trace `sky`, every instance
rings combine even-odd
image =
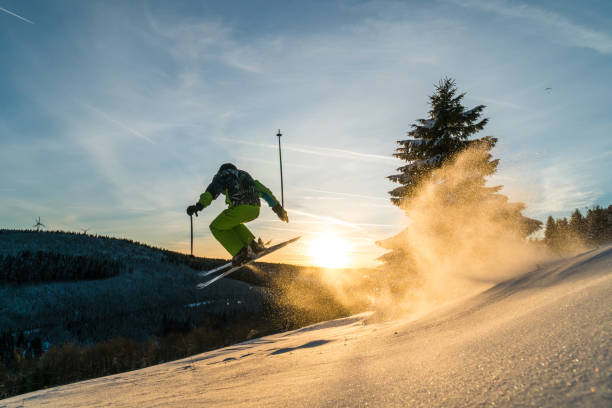
[[[275,242],[303,234],[300,242],[268,258],[274,262],[313,264],[309,249],[322,235],[334,237],[350,248],[350,266],[374,267],[383,251],[373,242],[397,234],[409,223],[402,211],[388,201],[388,192],[396,186],[385,178],[403,164],[390,155],[418,118],[427,118],[428,98],[440,78],[453,76],[468,108],[484,103],[489,123],[482,133],[500,139],[492,154],[501,160],[498,172],[489,183],[504,186],[502,193],[527,205],[526,215],[543,220],[549,215],[566,216],[575,208],[612,204],[612,115],[609,101],[612,93],[612,2],[471,0],[405,1],[152,1],[0,0],[0,228],[31,228],[38,216],[48,229],[78,231],[134,239],[151,245],[189,252],[189,220],[184,209],[197,200],[222,162],[233,162],[281,196],[277,130],[282,131],[284,199],[291,223],[282,224],[264,202],[260,218],[248,225],[256,235]],[[226,252],[213,238],[207,226],[225,206],[221,197],[194,219],[195,255],[226,258]]]

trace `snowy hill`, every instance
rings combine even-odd
[[[47,232],[0,230],[0,311],[0,334],[7,331],[18,333],[43,333],[41,341],[56,345],[71,341],[78,343],[91,343],[119,336],[138,339],[145,338],[156,331],[169,318],[182,322],[195,322],[204,315],[226,315],[230,312],[257,313],[268,294],[264,287],[285,279],[296,280],[301,274],[312,273],[317,269],[278,264],[256,263],[253,270],[245,268],[203,290],[196,289],[195,285],[203,280],[197,273],[224,264],[227,260],[196,257],[192,258],[182,254],[141,244],[129,240],[62,232]],[[29,281],[3,281],[7,257],[13,256],[19,269],[15,274],[47,266],[48,254],[67,256],[64,263],[83,257],[89,263],[98,260],[110,260],[119,273],[106,273],[104,278],[92,279],[65,278],[61,279],[48,278]]]
[[[367,302],[339,303],[317,277],[322,273],[321,269],[280,264],[256,263],[202,290],[195,289],[202,278],[197,274],[226,262],[220,259],[196,258],[127,240],[73,233],[0,230],[0,399],[44,388],[145,367],[232,344],[258,336],[284,331],[366,310]],[[342,270],[344,274],[363,275],[364,270]]]
[[[421,315],[380,322],[371,312],[318,324],[290,332],[269,336],[154,367],[36,392],[1,401],[3,407],[38,406],[71,407],[94,406],[234,407],[273,406],[423,406],[611,406],[612,400],[612,247],[588,252],[568,260],[558,261],[480,293]]]
[[[53,345],[71,341],[78,343],[90,343],[118,336],[133,338],[144,338],[156,330],[166,315],[178,319],[193,319],[205,313],[227,313],[229,302],[234,310],[249,307],[255,309],[261,302],[262,296],[260,291],[242,282],[227,280],[207,292],[199,291],[194,286],[199,280],[196,271],[185,263],[174,261],[170,256],[188,258],[183,255],[151,247],[127,240],[61,232],[44,232],[0,230],[0,261],[11,255],[31,262],[39,254],[60,254],[69,256],[69,261],[78,255],[90,260],[102,259],[115,261],[121,266],[119,274],[103,279],[52,279],[21,283],[0,281],[0,332],[11,331],[18,333],[28,332],[41,333],[42,341]],[[196,258],[196,260],[213,267],[225,261],[217,259]],[[202,305],[196,308],[185,306],[193,304]],[[28,258],[22,255],[28,252],[33,255]],[[33,265],[34,270],[41,265]]]

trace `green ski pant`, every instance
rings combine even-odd
[[[243,223],[251,221],[257,218],[261,207],[252,205],[239,205],[225,210],[214,219],[210,225],[210,229],[213,235],[232,256],[236,255],[242,248],[249,244],[254,240],[254,236]]]

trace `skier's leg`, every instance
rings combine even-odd
[[[254,236],[248,228],[243,224],[240,224],[233,228],[233,230],[237,235],[240,239],[243,244],[243,246],[245,246],[251,243],[255,238]]]
[[[242,222],[233,228],[233,230],[239,237],[244,246],[249,245],[255,238],[251,231],[243,223],[249,222],[257,218],[259,214],[260,207],[256,206],[238,206],[241,207],[246,207],[244,208],[240,208]]]
[[[210,225],[210,229],[214,236],[229,253],[233,256],[237,254],[245,245],[242,236],[243,232],[239,232],[234,229],[243,223],[255,219],[259,214],[259,207],[250,205],[242,205],[230,208],[225,210],[215,218]]]

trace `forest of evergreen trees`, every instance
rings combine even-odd
[[[0,283],[7,283],[22,284],[35,282],[68,281],[103,279],[115,276],[122,272],[123,266],[121,262],[101,256],[73,256],[54,252],[36,251],[21,251],[15,255],[9,254],[0,256]]]
[[[588,208],[584,216],[579,209],[575,209],[568,220],[566,217],[554,219],[551,215],[547,219],[544,239],[544,243],[553,251],[560,254],[565,254],[579,251],[598,246],[612,242],[612,204],[606,208],[596,206],[592,208]]]

